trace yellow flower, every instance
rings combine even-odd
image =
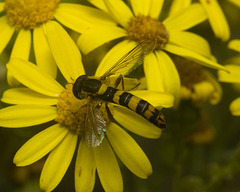
[[[240,58],[238,57],[232,61],[236,62],[236,63],[225,65],[226,69],[228,69],[229,73],[218,71],[219,81],[224,82],[231,83],[235,83],[239,84],[240,82]],[[240,116],[240,97],[236,99],[230,104],[230,110],[232,114],[233,115]],[[231,41],[230,40],[228,47],[233,50],[238,51],[236,52],[240,53],[240,40],[236,39]]]
[[[192,102],[195,106],[200,106],[203,104],[208,101],[209,103],[214,105],[217,104],[221,100],[222,96],[222,91],[221,87],[214,76],[205,69],[199,65],[198,65],[192,61],[187,60],[183,58],[177,57],[173,59],[179,73],[181,82],[181,86],[180,99],[187,100],[191,100]]]
[[[229,39],[230,35],[230,31],[228,23],[224,14],[218,2],[218,0],[199,0],[202,5],[206,11],[208,18],[209,21],[213,31],[216,37],[220,38],[224,41],[226,41]],[[186,8],[191,5],[191,0],[174,0],[172,6],[171,5],[170,15],[172,15],[176,14],[183,9]],[[236,0],[236,1],[240,2],[237,0]]]
[[[200,4],[194,4],[183,10],[178,14],[168,17],[162,22],[158,21],[158,18],[161,12],[163,1],[153,1],[155,0],[143,1],[131,0],[132,10],[121,0],[90,0],[90,2],[97,6],[104,12],[108,13],[120,25],[116,26],[109,26],[105,25],[93,27],[82,33],[78,40],[78,44],[80,48],[85,54],[105,43],[112,40],[124,37],[118,44],[111,49],[99,65],[96,75],[100,75],[116,61],[120,58],[120,55],[135,46],[139,42],[149,39],[157,41],[155,49],[144,59],[144,69],[148,90],[172,93],[174,96],[178,96],[180,88],[180,82],[179,75],[173,62],[168,53],[175,54],[187,58],[205,66],[217,69],[224,69],[222,66],[210,60],[211,56],[209,45],[205,39],[193,33],[185,31],[203,21],[207,18],[205,11]]]
[[[70,164],[77,146],[77,140],[80,140],[77,152],[77,157],[75,167],[75,185],[76,191],[92,191],[95,183],[95,172],[97,171],[103,187],[106,191],[123,191],[123,186],[121,173],[113,149],[125,166],[136,175],[141,178],[147,178],[152,172],[152,167],[146,155],[130,135],[119,126],[120,125],[132,132],[147,138],[158,138],[162,134],[160,129],[137,114],[126,108],[115,105],[110,108],[113,115],[114,121],[110,122],[106,129],[105,137],[99,146],[92,148],[87,147],[84,139],[84,128],[86,117],[86,108],[87,100],[78,100],[73,96],[71,82],[81,75],[85,74],[78,49],[72,40],[60,25],[53,20],[44,24],[44,28],[50,48],[53,52],[54,59],[63,76],[69,84],[64,88],[53,78],[40,69],[41,68],[23,59],[12,58],[7,65],[8,70],[12,73],[17,80],[22,83],[25,87],[15,88],[10,89],[4,92],[2,101],[13,105],[0,110],[0,127],[18,128],[36,125],[51,121],[56,123],[37,134],[23,145],[16,154],[14,158],[14,163],[18,166],[26,166],[35,162],[49,153],[41,174],[40,181],[40,186],[43,191],[51,191],[59,184]],[[169,107],[173,105],[173,97],[166,94],[156,93],[152,95],[145,91],[137,91],[138,95],[142,94],[146,97],[153,97],[152,101],[155,105]],[[101,108],[104,120],[109,121],[105,111]],[[162,100],[153,100],[160,97]]]
[[[15,31],[17,35],[11,54],[10,58],[21,58],[27,60],[29,59],[30,50],[32,45],[34,50],[36,61],[40,68],[55,77],[56,75],[57,68],[52,55],[45,36],[42,24],[54,19],[55,19],[60,23],[71,29],[80,33],[85,30],[94,23],[103,24],[115,25],[115,23],[109,19],[105,22],[93,16],[89,19],[80,15],[86,12],[93,15],[96,13],[102,17],[110,18],[106,14],[102,13],[92,8],[76,4],[66,3],[61,3],[60,0],[5,0],[4,2],[0,2],[0,10],[1,14],[0,19],[0,55],[10,41]],[[14,85],[16,83],[10,74],[8,79],[10,84]]]

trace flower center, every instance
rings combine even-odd
[[[39,25],[40,24],[45,22],[51,19],[53,19],[54,11],[60,1],[61,0],[5,0],[5,9],[10,25],[13,25],[17,29],[23,28],[28,29],[32,29]]]
[[[192,89],[194,85],[207,79],[206,75],[204,72],[202,67],[194,62],[180,57],[174,57],[174,62],[178,71],[181,80],[181,84],[186,87],[190,89]]]
[[[57,105],[58,115],[55,120],[56,121],[67,126],[70,129],[75,131],[77,135],[82,135],[85,129],[85,123],[87,116],[87,110],[89,100],[87,98],[82,100],[77,99],[73,94],[72,91],[72,84],[67,84],[65,89],[63,90],[59,96]],[[109,120],[107,110],[105,105],[103,105],[98,109],[101,110],[101,114],[104,116],[102,117],[107,123]]]
[[[138,16],[131,18],[126,29],[129,39],[134,41],[141,42],[145,40],[154,39],[152,40],[157,40],[157,44],[155,48],[156,50],[160,50],[163,49],[168,42],[169,34],[164,25],[156,19],[153,18],[149,16],[139,15]]]

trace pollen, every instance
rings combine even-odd
[[[86,118],[87,100],[87,99],[80,100],[76,98],[75,97],[72,92],[72,84],[67,84],[65,89],[63,90],[59,96],[57,105],[58,115],[55,120],[60,123],[66,125],[70,129],[75,130],[77,134],[81,135],[84,129],[84,123]]]
[[[89,100],[88,98],[80,100],[75,97],[72,92],[72,84],[67,84],[65,89],[63,90],[59,96],[57,106],[58,115],[55,120],[59,123],[63,124],[71,130],[75,131],[77,135],[82,135],[84,132],[87,118],[91,118],[88,116],[88,112],[93,112],[88,110],[93,110],[92,108],[88,108],[89,106]],[[102,118],[107,122],[109,121],[108,113],[105,105],[103,105],[99,107],[99,111],[100,109],[103,116]]]
[[[139,15],[135,17],[133,17],[131,18],[126,28],[125,28],[128,34],[128,38],[131,40],[139,42],[141,42],[145,40],[154,39],[152,40],[157,40],[157,44],[155,48],[156,50],[160,50],[163,49],[168,42],[169,36],[169,34],[164,25],[156,19],[149,16]]]
[[[23,28],[26,29],[32,29],[49,20],[53,19],[54,15],[54,12],[60,0],[5,0],[5,9],[9,24],[13,26],[17,29]]]

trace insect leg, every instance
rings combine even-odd
[[[124,80],[122,75],[120,74],[118,78],[117,78],[113,87],[116,88],[121,84],[122,88],[123,91],[124,89]]]
[[[127,78],[120,74],[118,78],[117,76],[117,79],[116,79],[114,84],[113,87],[118,89],[120,90],[129,91],[133,90],[139,86],[141,84],[139,80],[134,78]]]

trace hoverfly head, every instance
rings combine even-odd
[[[78,77],[74,83],[73,86],[72,90],[74,95],[77,99],[83,99],[87,97],[87,94],[83,93],[82,90],[83,83],[87,78],[88,80],[88,76],[86,75],[82,75]]]

